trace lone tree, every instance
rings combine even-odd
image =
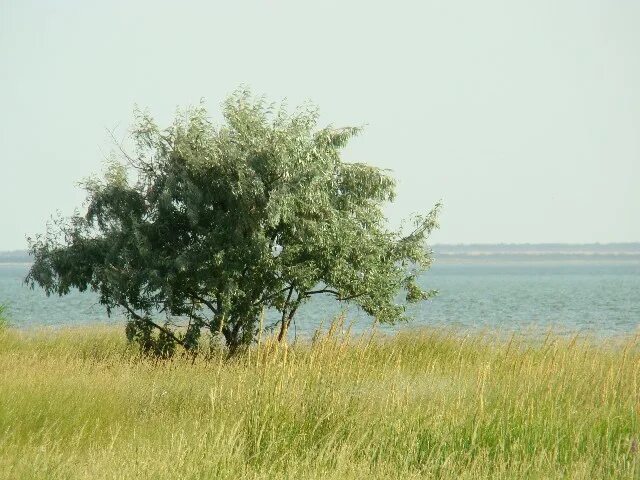
[[[231,353],[253,342],[264,307],[279,311],[278,339],[283,341],[299,307],[314,295],[331,295],[341,302],[353,302],[381,322],[392,323],[405,319],[405,304],[429,298],[435,292],[422,290],[416,283],[417,276],[429,267],[432,257],[424,242],[436,224],[437,205],[429,214],[415,217],[410,233],[388,231],[381,206],[394,198],[394,181],[384,171],[364,164],[343,162],[339,154],[359,128],[317,128],[317,109],[308,106],[289,115],[283,107],[276,108],[239,90],[224,102],[224,124],[218,128],[211,124],[202,105],[177,116],[173,124],[163,131],[148,115],[139,115],[132,134],[136,153],[111,161],[102,180],[90,179],[84,185],[88,193],[86,214],[60,220],[29,242],[34,262],[25,282],[43,287],[47,294],[67,294],[71,288],[95,291],[109,314],[116,307],[128,317],[127,338],[137,341],[144,352],[165,356],[172,355],[177,345],[195,354],[202,332],[223,336]],[[404,292],[406,302],[397,303],[399,292]]]

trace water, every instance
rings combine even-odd
[[[544,332],[550,329],[561,334],[586,333],[600,337],[613,337],[637,332],[640,324],[640,262],[588,262],[527,261],[523,262],[480,262],[464,264],[437,264],[421,279],[425,287],[438,289],[441,293],[434,299],[409,309],[415,321],[394,328],[401,329],[416,326],[442,326],[465,330],[487,330],[503,332],[520,331]],[[21,283],[29,267],[24,264],[0,264],[0,302],[8,305],[11,323],[17,327],[65,326],[93,323],[123,324],[124,320],[118,313],[109,319],[94,294],[74,292],[65,297],[46,297],[40,289],[32,290]],[[309,334],[322,323],[326,324],[344,308],[328,297],[318,297],[301,309],[297,319],[297,333],[304,335]],[[354,307],[347,310],[348,318],[354,320],[356,329],[368,328],[372,321]],[[275,312],[269,312],[266,323],[276,320]]]

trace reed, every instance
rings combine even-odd
[[[640,371],[640,351],[637,337],[607,343],[550,336],[542,340],[515,336],[507,340],[490,335],[470,335],[432,330],[411,331],[391,338],[371,332],[360,337],[337,333],[338,327],[315,336],[313,340],[285,347],[268,338],[241,356],[230,359],[215,350],[196,359],[180,358],[159,362],[141,358],[116,330],[93,327],[41,332],[20,332],[10,328],[0,332],[0,477],[10,479],[250,478],[505,478],[634,478],[638,473],[638,383]]]

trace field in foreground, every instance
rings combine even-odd
[[[204,360],[176,359],[159,363],[139,358],[116,330],[85,328],[42,333],[9,331],[0,332],[0,478],[80,478],[103,479],[152,478],[457,478],[635,478],[638,474],[640,342],[636,337],[614,345],[591,344],[587,341],[550,338],[534,343],[525,338],[505,340],[430,331],[412,332],[389,339],[369,337],[346,339],[327,334],[314,343],[282,349],[268,343],[231,362],[220,355]]]

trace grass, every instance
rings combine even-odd
[[[8,319],[6,315],[6,307],[4,304],[0,304],[0,331],[1,331],[9,327],[9,323]]]
[[[546,478],[637,478],[640,467],[637,452],[640,351],[637,337],[610,344],[550,337],[537,343],[521,337],[500,341],[489,335],[462,336],[439,331],[419,331],[386,338],[371,336],[351,338],[328,333],[312,343],[283,348],[268,341],[241,357],[228,361],[221,354],[194,361],[184,358],[158,362],[142,359],[124,341],[122,332],[94,327],[44,332],[22,332],[6,328],[0,335],[0,477],[9,479],[252,478],[405,478]]]

